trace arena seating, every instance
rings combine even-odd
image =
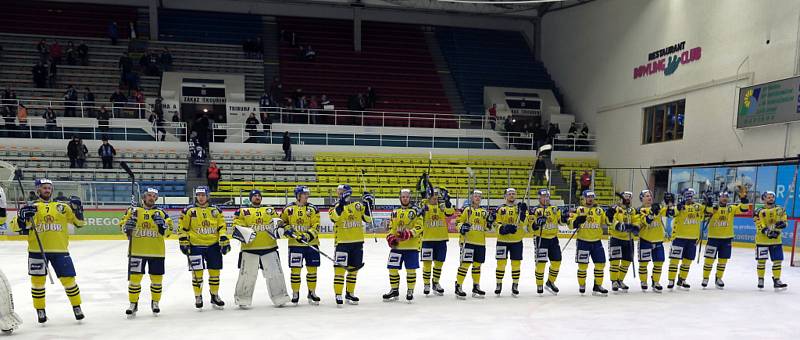
[[[363,22],[362,52],[353,52],[352,21],[281,17],[278,21],[280,30],[297,33],[297,42],[303,45],[310,44],[318,54],[315,61],[302,61],[298,55],[298,47],[293,47],[285,41],[280,44],[280,73],[286,95],[300,87],[307,94],[320,95],[325,94],[333,100],[337,109],[347,109],[348,98],[358,93],[365,93],[368,86],[375,88],[378,96],[374,111],[437,113],[445,115],[437,119],[436,127],[455,127],[455,122],[448,119],[452,112],[430,54],[423,34],[418,26],[386,23]],[[406,126],[406,119],[387,119],[386,125]],[[428,127],[433,126],[432,120],[415,121],[415,126]],[[367,125],[381,124],[380,118],[367,119]],[[432,114],[416,114],[417,117],[433,118]]]
[[[126,44],[110,45],[106,39],[92,38],[82,38],[67,36],[16,34],[0,33],[0,44],[4,49],[0,65],[0,87],[11,86],[19,98],[52,98],[56,100],[62,100],[67,85],[75,85],[81,98],[87,86],[93,91],[98,102],[106,102],[119,85],[118,59],[127,48]],[[58,68],[57,86],[53,88],[34,88],[31,72],[32,68],[39,59],[36,45],[42,37],[52,44],[55,38],[64,47],[69,40],[73,41],[76,46],[84,41],[89,47],[89,66],[67,65],[64,61]],[[147,99],[158,95],[160,86],[160,79],[156,76],[148,76],[140,75],[140,84]]]
[[[293,143],[309,145],[342,145],[365,146],[404,147],[413,147],[460,148],[493,149],[501,149],[492,139],[486,137],[428,137],[420,136],[364,134],[343,134],[330,133],[326,134],[316,133],[303,133],[299,135],[296,133],[290,133]],[[282,144],[283,133],[273,131],[269,137],[271,144]],[[244,142],[251,143],[255,143],[262,137],[250,137]]]
[[[120,39],[129,37],[129,22],[137,23],[137,7],[124,6],[55,2],[16,0],[3,0],[3,15],[0,21],[0,32],[29,34],[108,38],[108,25],[114,20],[118,23]]]
[[[159,40],[213,44],[226,44],[237,45],[241,51],[241,43],[248,38],[254,39],[263,34],[263,23],[260,15],[181,10],[160,8],[159,13]]]
[[[220,183],[218,191],[212,194],[216,197],[234,197],[254,188],[260,189],[266,195],[291,195],[292,189],[297,185],[308,185],[316,196],[333,196],[338,184],[349,183],[354,188],[354,195],[358,196],[362,194],[362,169],[367,188],[380,198],[395,198],[401,188],[415,188],[420,175],[428,169],[428,156],[389,154],[327,153],[321,152],[314,155],[314,162],[296,162],[294,169],[286,168],[284,175],[275,175],[269,180],[261,180],[270,178],[270,174],[262,174],[253,181],[236,181],[236,175],[227,175],[223,166],[223,179]],[[453,197],[463,199],[467,195],[469,187],[467,167],[471,168],[475,174],[475,185],[488,196],[487,188],[491,185],[491,197],[496,200],[502,197],[504,189],[510,186],[515,187],[523,193],[527,185],[528,173],[532,164],[532,157],[502,157],[486,156],[476,157],[454,156],[435,156],[432,162],[430,178],[433,185],[447,187]],[[292,171],[302,171],[305,181],[299,179],[293,182]],[[280,162],[272,162],[275,169],[281,166]],[[531,192],[543,186],[532,185]],[[491,171],[491,184],[488,172]]]
[[[597,197],[595,201],[599,204],[613,204],[617,200],[615,195],[611,178],[602,169],[598,169],[599,165],[597,159],[569,158],[558,158],[553,162],[558,168],[560,174],[568,184],[570,180],[570,171],[572,174],[572,183],[579,183],[580,177],[586,170],[590,171],[594,170],[594,191]],[[576,198],[580,193],[580,189],[573,187]]]
[[[472,115],[485,115],[484,96],[484,86],[491,86],[552,89],[555,91],[554,84],[542,63],[535,61],[528,44],[520,32],[446,27],[435,27],[438,41],[463,100],[465,110]]]

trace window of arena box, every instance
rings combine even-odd
[[[643,108],[643,123],[642,144],[656,143],[682,139],[684,133],[685,99]]]

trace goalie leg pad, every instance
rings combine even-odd
[[[8,330],[12,331],[16,329],[22,324],[22,320],[14,311],[14,307],[13,298],[10,285],[7,279],[0,269],[0,330]]]
[[[239,274],[236,285],[235,294],[235,304],[241,306],[248,306],[252,304],[252,298],[259,268],[259,256],[257,255],[245,252],[241,252],[239,255]]]
[[[269,296],[275,306],[282,306],[290,301],[285,281],[285,277],[280,263],[279,252],[277,250],[261,255],[259,260],[267,286]]]

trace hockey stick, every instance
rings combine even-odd
[[[336,260],[320,250],[319,248],[307,242],[307,241],[294,238],[297,241],[307,246],[315,251],[324,257],[335,263],[336,263]]]
[[[365,194],[367,191],[365,176],[366,170],[362,168],[361,171],[361,180],[363,188],[362,197],[364,192]],[[374,221],[370,215],[370,220],[369,224],[372,231],[373,237],[376,244],[377,242],[377,238],[375,232],[375,228]],[[370,212],[370,214],[372,214],[374,206],[368,202],[367,201],[368,208]]]
[[[631,270],[632,272],[633,278],[636,278],[636,265],[635,246],[634,237],[632,231],[628,230],[628,234],[630,241],[632,257],[631,266],[632,266]],[[633,208],[629,207],[626,210],[626,215],[627,223],[630,224],[631,220],[631,216],[629,215],[633,213]]]
[[[33,228],[32,228],[42,257],[44,261],[45,266],[45,270],[51,284],[54,284],[54,279],[53,281],[52,275],[49,269],[49,261],[45,252],[43,246],[39,233],[34,224]],[[14,171],[15,178],[18,184],[21,194],[24,195],[24,188],[22,182],[22,170],[18,168]],[[28,204],[26,200],[26,205]],[[20,227],[25,227],[24,225]],[[17,211],[19,212],[19,208]]]
[[[578,232],[580,228],[581,227],[577,227],[570,237],[561,250],[562,254],[564,252],[574,237]]]
[[[130,178],[131,182],[131,208],[134,208],[131,213],[131,216],[134,217],[136,212],[135,207],[136,209],[138,201],[136,198],[136,192],[135,185],[136,187],[135,175],[126,162],[122,161],[120,165]],[[132,248],[132,235],[127,235],[128,237],[127,257],[128,261],[127,279],[130,281],[131,270],[130,269],[131,258]]]
[[[709,215],[705,217],[703,222],[703,226],[700,231],[699,238],[698,251],[696,263],[699,264],[700,260],[700,257],[704,256],[703,255],[703,235],[707,229],[710,222],[710,219],[711,215]]]

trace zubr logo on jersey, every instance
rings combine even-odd
[[[665,47],[653,52],[648,53],[648,62],[642,65],[635,67],[633,71],[633,78],[637,79],[655,74],[662,73],[666,76],[670,76],[676,72],[680,65],[687,64],[699,60],[702,54],[702,47],[695,47],[690,49],[686,49],[686,42],[685,41]]]

